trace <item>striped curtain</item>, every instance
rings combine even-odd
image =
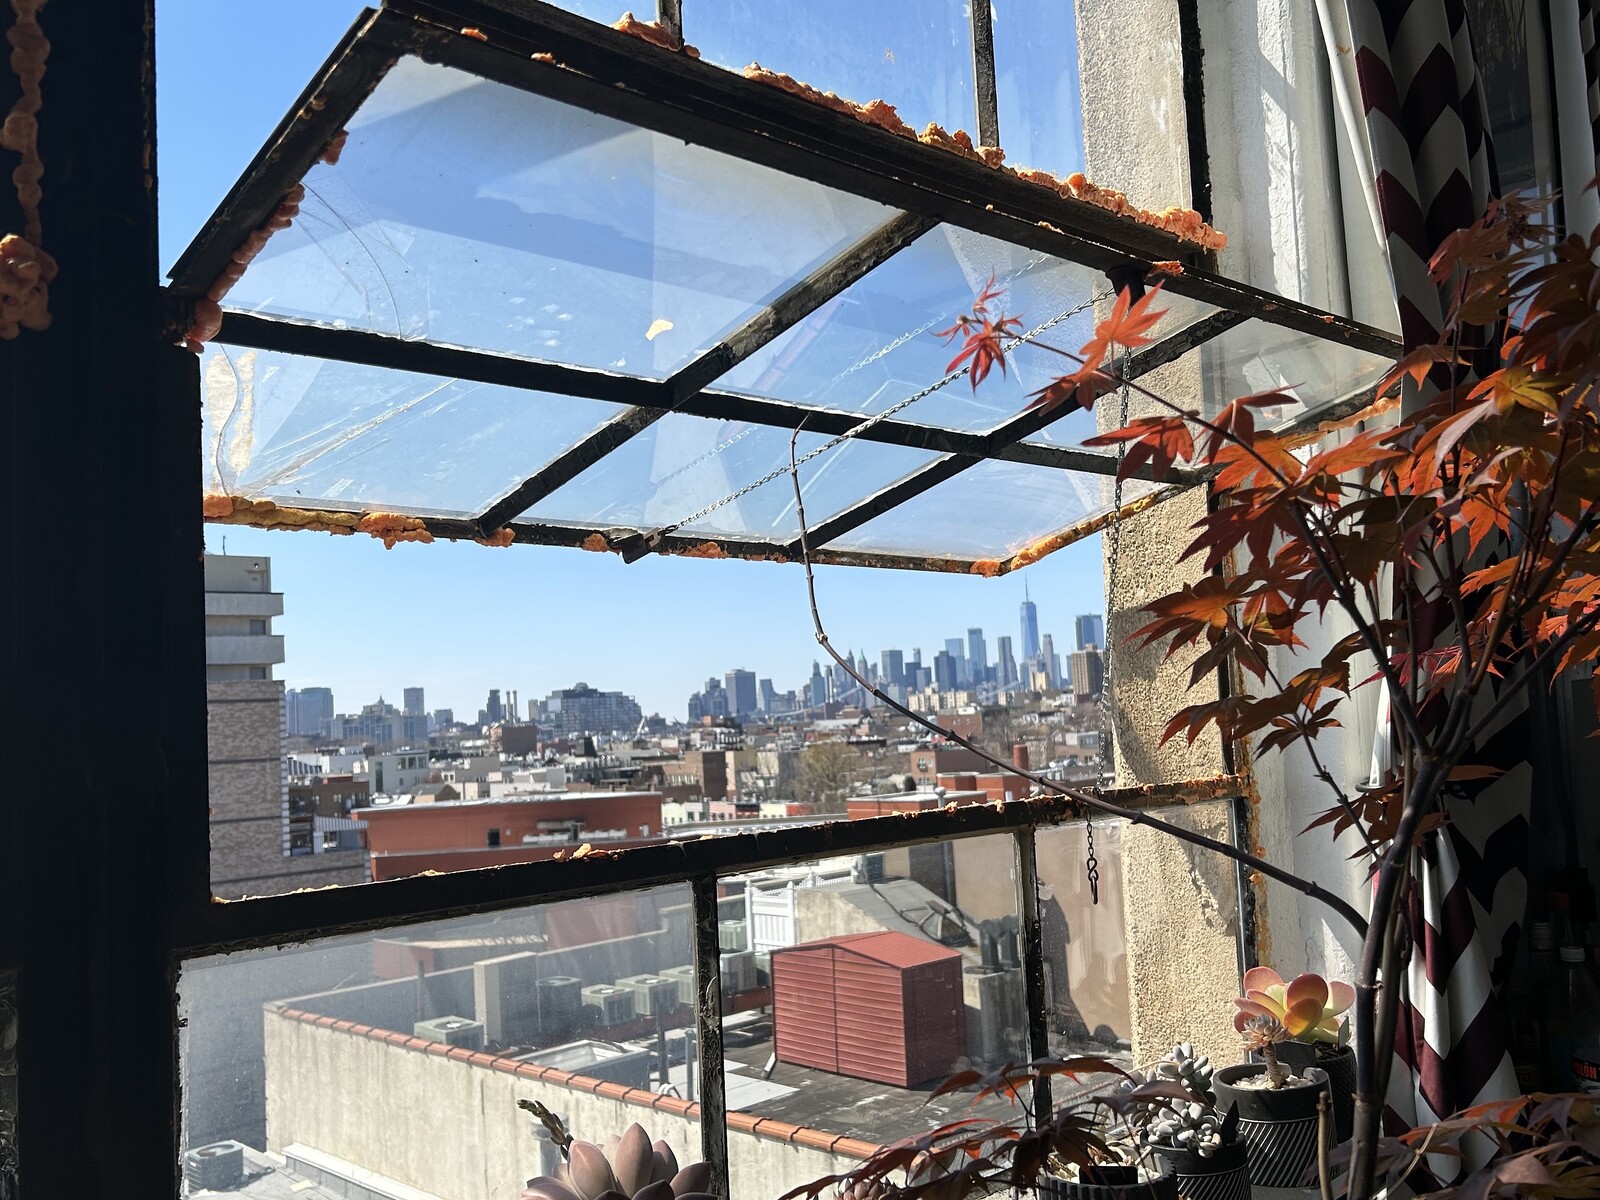
[[[1513,712],[1477,749],[1472,761],[1495,764],[1507,772],[1487,786],[1452,796],[1448,805],[1451,822],[1419,852],[1408,912],[1413,945],[1395,1048],[1386,1118],[1392,1132],[1436,1119],[1459,1109],[1518,1091],[1508,1052],[1498,996],[1510,970],[1525,910],[1530,766],[1517,726],[1525,724],[1525,710]],[[1348,0],[1348,16],[1378,198],[1406,348],[1436,341],[1447,303],[1428,277],[1428,260],[1447,235],[1481,216],[1494,190],[1492,151],[1467,14],[1460,0]]]

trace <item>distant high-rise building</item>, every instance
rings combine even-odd
[[[401,723],[402,740],[411,746],[425,746],[430,732],[430,724],[425,704],[423,687],[408,687],[403,690],[403,701]]]
[[[945,652],[953,659],[957,682],[956,686],[966,686],[970,681],[969,666],[966,653],[966,641],[961,638],[946,638],[945,643]]]
[[[967,630],[967,653],[972,682],[976,685],[986,681],[988,670],[987,649],[982,629],[973,627]]]
[[[1099,699],[1103,688],[1104,660],[1101,651],[1091,648],[1071,654],[1071,671],[1074,695],[1079,703],[1089,703]]]
[[[779,711],[776,704],[777,695],[771,678],[757,680],[757,701],[758,711],[764,714],[768,714]]]
[[[1059,688],[1061,684],[1061,661],[1053,646],[1053,635],[1047,634],[1043,637],[1040,655],[1041,665],[1047,674],[1052,688]]]
[[[947,650],[941,650],[935,657],[933,665],[933,674],[934,686],[940,691],[953,691],[960,685],[956,658]]]
[[[544,732],[553,737],[573,737],[581,734],[634,733],[643,719],[642,711],[635,699],[620,692],[603,692],[580,681],[570,688],[553,691],[543,702],[540,723]]]
[[[290,735],[321,737],[334,714],[334,700],[330,688],[313,687],[288,691],[285,697],[287,730]]]
[[[1083,614],[1075,618],[1075,632],[1076,650],[1081,651],[1091,646],[1100,648],[1104,648],[1104,617],[1100,614]]]
[[[289,714],[283,682],[273,679],[273,668],[285,660],[282,636],[272,633],[271,620],[283,613],[283,596],[272,591],[270,559],[263,556],[205,555],[203,563],[205,597],[206,693],[208,708],[209,803],[211,814],[211,887],[218,896],[234,900],[245,894],[274,894],[306,883],[359,883],[367,880],[367,855],[324,855],[313,821],[302,821],[290,812],[284,739]],[[331,693],[326,689],[304,689],[326,699],[331,710]],[[306,721],[304,706],[297,706],[300,723]]]
[[[1023,661],[1037,658],[1041,650],[1038,626],[1037,608],[1029,598],[1025,582],[1025,598],[1020,607],[1020,622],[1021,626],[1019,647]]]
[[[424,695],[424,687],[408,687],[403,690],[403,715],[410,716],[426,715]]]
[[[731,715],[742,719],[757,712],[757,681],[754,672],[744,669],[734,669],[725,674],[725,688],[728,695],[728,705]]]
[[[896,686],[903,685],[905,681],[905,669],[903,652],[897,649],[886,649],[881,652],[880,675],[882,683]]]
[[[433,711],[433,724],[435,728],[443,728],[455,723],[453,709],[447,708],[443,708]]]
[[[1018,681],[1017,667],[1012,650],[1012,639],[1008,636],[1001,636],[997,642],[997,683],[1002,689],[1016,685]]]
[[[504,710],[499,688],[489,689],[486,705],[484,711],[487,723],[492,724],[499,724],[504,718]]]
[[[828,683],[822,671],[818,662],[814,661],[812,674],[808,686],[808,706],[819,708],[825,705],[828,700]]]

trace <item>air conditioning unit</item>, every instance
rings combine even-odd
[[[633,993],[635,1009],[638,1015],[651,1017],[673,1013],[679,1007],[678,979],[647,974],[621,978],[616,981],[617,986],[628,989]]]
[[[756,967],[755,956],[751,951],[723,952],[720,957],[721,985],[724,997],[752,990],[757,987]]]
[[[557,1041],[565,1040],[577,1027],[581,1019],[583,1005],[582,984],[580,978],[567,976],[551,976],[537,981],[538,1013],[538,1026],[541,1037]]]
[[[695,1005],[696,991],[695,967],[691,965],[673,967],[664,969],[661,974],[665,977],[678,980],[678,1001],[680,1005],[691,1006]]]
[[[191,1149],[185,1153],[183,1163],[184,1176],[190,1190],[232,1191],[238,1188],[244,1177],[244,1145],[236,1141],[225,1140]]]
[[[600,1027],[610,1027],[627,1024],[636,1018],[635,993],[628,988],[601,984],[581,988],[582,1003],[587,1017]]]
[[[420,1038],[475,1050],[483,1050],[485,1043],[485,1027],[482,1023],[459,1016],[442,1016],[431,1020],[415,1022],[412,1035]]]
[[[740,951],[748,948],[748,940],[746,922],[742,920],[719,921],[719,946],[722,951]]]
[[[859,855],[852,864],[852,882],[859,884],[884,882],[885,876],[884,856],[880,854]]]

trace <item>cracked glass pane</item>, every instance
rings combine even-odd
[[[204,492],[311,507],[322,502],[384,510],[411,509],[439,515],[474,515],[622,409],[600,401],[271,352],[213,345],[202,354],[203,408],[202,469]]]
[[[348,136],[336,163],[318,162],[305,177],[305,197],[291,226],[273,236],[227,296],[226,307],[655,378],[665,377],[711,347],[788,288],[895,215],[882,205],[453,69],[402,57],[348,124]]]
[[[832,550],[970,560],[1001,560],[1067,533],[1088,519],[1111,511],[1115,484],[1110,476],[988,459],[831,542],[826,547]],[[1122,489],[1125,504],[1154,489],[1154,485],[1143,480],[1129,480]]]
[[[647,530],[669,524],[681,524],[681,533],[787,542],[800,534],[789,471],[790,430],[671,413],[525,512],[519,520],[600,529],[618,525]],[[931,452],[887,444],[852,440],[822,451],[799,467],[808,524],[812,526],[934,459]],[[795,447],[798,458],[818,450],[833,439],[802,432]],[[695,515],[777,471],[782,473],[741,497],[700,516]]]

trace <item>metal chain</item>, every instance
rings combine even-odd
[[[1107,607],[1104,631],[1105,646],[1101,648],[1104,661],[1100,707],[1100,724],[1098,754],[1102,789],[1115,783],[1115,768],[1112,737],[1113,729],[1113,698],[1115,670],[1111,644],[1112,606],[1116,598],[1117,575],[1120,556],[1120,539],[1123,484],[1120,473],[1126,443],[1118,442],[1116,454],[1118,471],[1114,484],[1112,514],[1109,529],[1109,557],[1106,588]],[[1085,868],[1093,904],[1098,904],[1099,865],[1094,848],[1092,818],[1085,810],[1086,850]],[[1129,355],[1125,349],[1122,361],[1119,422],[1118,428],[1125,428],[1129,422],[1131,394],[1127,375]]]
[[[969,374],[970,366],[952,372],[933,384],[858,423],[854,426],[798,457],[793,464],[794,469],[845,442],[858,436],[875,425]],[[656,530],[655,536],[665,536],[700,520],[714,512],[777,479],[788,476],[792,468],[787,463],[688,516]],[[1009,341],[1005,347],[1007,353],[1019,346],[1033,340],[1060,323],[1111,297],[1107,294],[1095,294],[1076,305]]]

